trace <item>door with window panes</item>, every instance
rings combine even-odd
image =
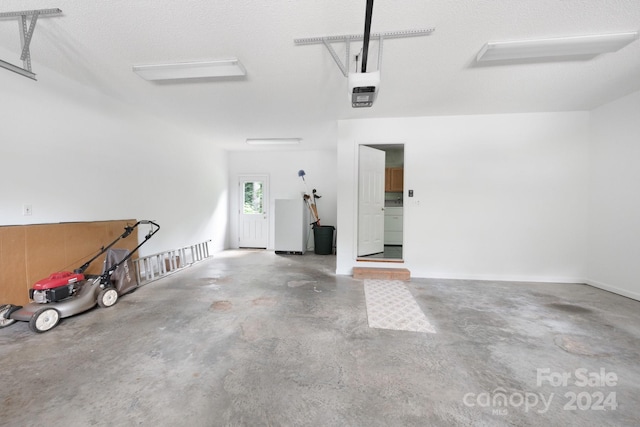
[[[242,248],[267,248],[269,235],[268,200],[268,176],[264,175],[239,176],[239,192],[240,196],[239,207],[239,242],[238,246]]]

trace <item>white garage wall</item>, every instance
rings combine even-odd
[[[591,111],[591,137],[589,227],[588,276],[589,284],[640,300],[640,91]]]
[[[222,250],[226,244],[226,235],[213,230],[226,230],[227,210],[227,184],[226,154],[210,146],[204,141],[106,96],[39,67],[39,81],[33,81],[0,68],[0,86],[2,90],[0,138],[0,225],[108,220],[133,218],[157,220],[162,230],[142,248],[141,253],[152,253],[213,239],[213,250]],[[23,204],[32,204],[33,216],[22,216]]]
[[[353,266],[389,266],[382,263],[357,263],[356,256],[357,145],[375,143],[405,143],[405,205],[404,266],[411,270],[412,276],[467,279],[584,282],[586,247],[588,155],[588,112],[472,116],[370,119],[339,121],[338,160],[338,248],[337,272],[350,275]],[[414,189],[414,200],[407,197],[407,189]]]
[[[230,247],[238,248],[238,208],[239,204],[238,175],[268,174],[270,185],[270,208],[273,213],[274,199],[292,199],[301,198],[305,188],[305,183],[298,176],[298,172],[301,168],[306,174],[305,178],[309,192],[316,187],[318,194],[322,196],[317,202],[318,212],[322,225],[336,225],[337,220],[336,193],[337,184],[336,167],[337,162],[335,150],[324,151],[245,151],[229,152],[229,177],[230,187],[229,198],[230,212],[229,221]],[[274,249],[274,216],[270,215],[270,231],[268,249]]]

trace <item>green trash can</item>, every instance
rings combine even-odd
[[[313,229],[314,229],[314,238],[315,246],[314,250],[315,254],[326,255],[332,254],[333,241],[335,226],[319,226],[315,225]]]

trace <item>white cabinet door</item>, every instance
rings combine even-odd
[[[403,208],[395,207],[385,208],[385,224],[384,243],[388,245],[401,245],[403,242]]]

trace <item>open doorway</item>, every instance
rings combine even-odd
[[[371,260],[402,261],[403,257],[404,213],[404,144],[367,144],[360,146],[359,153],[358,196],[358,235],[357,256],[359,260]]]

